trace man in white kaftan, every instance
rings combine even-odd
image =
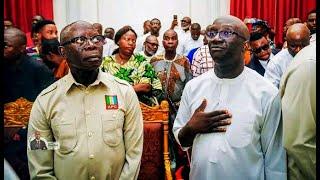
[[[243,59],[243,52],[244,44],[249,36],[248,30],[241,20],[233,16],[226,16],[217,18],[206,35],[209,42],[210,53],[215,62],[215,68],[188,82],[183,92],[178,113],[174,122],[173,131],[177,140],[185,150],[192,146],[192,151],[190,175],[190,180],[211,180],[216,179],[229,180],[241,180],[286,179],[286,158],[285,151],[282,144],[282,130],[281,107],[280,98],[278,94],[278,90],[267,80],[254,71],[244,66]],[[227,123],[231,124],[224,127],[222,127]]]

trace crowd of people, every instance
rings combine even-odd
[[[284,25],[284,43],[282,47],[276,47],[274,41],[275,33],[265,20],[254,18],[241,20],[231,15],[218,17],[204,29],[189,17],[184,17],[179,24],[176,16],[164,33],[160,35],[161,21],[156,17],[143,23],[144,32],[140,37],[131,26],[127,25],[116,31],[111,26],[104,29],[100,23],[91,23],[80,20],[67,25],[61,31],[58,39],[58,31],[54,21],[46,19],[39,15],[34,16],[31,23],[32,28],[31,32],[23,32],[8,19],[4,19],[4,103],[13,102],[22,97],[33,103],[28,125],[23,127],[5,128],[4,135],[4,154],[7,177],[17,177],[24,179],[138,179],[143,145],[143,119],[139,102],[149,106],[157,106],[165,99],[169,104],[169,144],[172,176],[176,179],[316,179],[316,119],[315,55],[316,47],[316,11],[314,10],[306,15],[307,22],[303,22],[298,18],[289,18]]]

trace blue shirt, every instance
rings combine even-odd
[[[198,47],[196,48],[195,48],[189,51],[189,52],[187,56],[187,57],[189,60],[190,64],[192,64],[192,62],[193,56],[196,51],[199,47]]]

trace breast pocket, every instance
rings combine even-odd
[[[227,141],[232,147],[241,148],[246,146],[250,144],[252,140],[253,128],[254,120],[255,117],[250,112],[246,112],[237,110],[230,113],[232,113],[231,125],[227,128],[226,137]]]
[[[59,144],[60,145],[59,152],[63,154],[67,154],[71,152],[76,146],[78,140],[76,131],[75,122],[75,118],[73,118],[66,120],[64,119],[62,120],[58,123],[54,125],[54,130],[53,130],[56,135],[56,140]]]
[[[116,112],[109,114],[107,114],[101,115],[102,129],[102,134],[105,144],[112,147],[117,146],[123,141],[123,128],[124,116],[124,112],[120,110],[117,110]]]

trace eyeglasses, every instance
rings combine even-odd
[[[99,46],[104,44],[104,40],[105,40],[104,36],[100,35],[95,35],[97,36],[90,37],[88,38],[84,36],[81,36],[73,38],[72,39],[61,44],[61,46],[64,46],[69,44],[74,43],[80,46],[82,46],[89,40],[94,44]]]
[[[256,54],[259,54],[262,50],[266,50],[265,51],[269,49],[270,45],[268,44],[265,45],[255,49],[251,49],[252,52]]]
[[[222,39],[227,39],[229,38],[234,34],[245,40],[247,39],[237,33],[233,31],[228,31],[224,30],[222,31],[210,31],[206,32],[207,41],[208,40],[213,40],[216,35],[219,34],[219,38]]]
[[[160,44],[153,43],[146,41],[146,42],[152,46],[154,46],[158,47],[159,45]]]

